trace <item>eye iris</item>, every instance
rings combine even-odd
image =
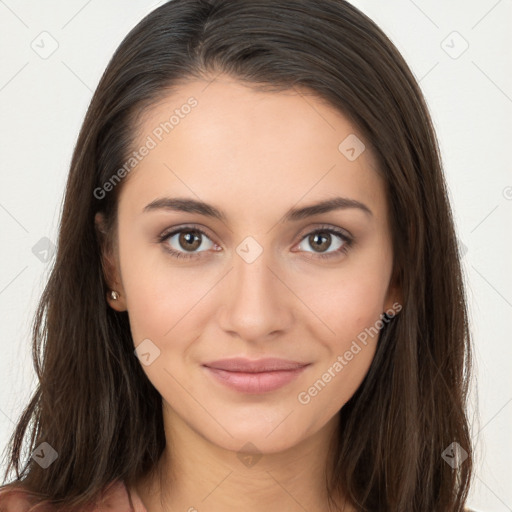
[[[311,245],[316,251],[318,247],[320,249],[320,253],[322,249],[326,249],[329,247],[330,243],[330,239],[331,235],[329,233],[323,234],[318,232],[311,235],[310,234],[309,240],[311,244]],[[321,239],[322,240],[319,244],[318,241]]]
[[[179,237],[179,242],[180,246],[186,250],[190,250],[192,251],[198,248],[201,244],[201,238],[200,234],[194,234],[198,232],[192,231],[183,231]]]

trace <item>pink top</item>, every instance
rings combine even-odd
[[[129,493],[127,488],[122,481],[115,481],[104,489],[102,500],[93,509],[83,512],[148,512],[138,495],[133,489]],[[29,499],[24,491],[20,490],[7,492],[7,489],[0,489],[0,512],[29,512],[32,510],[35,512],[52,512],[53,508],[43,507],[37,507],[37,502]],[[129,497],[130,493],[133,505],[133,509],[130,505]]]
[[[92,509],[84,512],[148,512],[135,490],[130,491],[133,507],[131,508],[128,496],[129,492],[125,485],[122,481],[116,481],[105,488],[102,502]],[[53,512],[54,508],[42,507],[37,507],[37,503],[33,501],[28,501],[23,490],[14,491],[6,498],[6,490],[0,489],[0,512],[38,512]],[[465,512],[475,512],[471,509],[465,508]]]

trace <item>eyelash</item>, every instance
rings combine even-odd
[[[299,242],[314,234],[321,233],[328,233],[338,236],[344,242],[343,246],[335,251],[325,254],[319,253],[310,258],[328,259],[340,254],[346,254],[352,246],[355,240],[343,232],[334,228],[326,226],[327,227],[320,227],[304,235]],[[192,226],[184,226],[172,231],[164,233],[158,237],[158,242],[162,244],[165,250],[175,258],[180,259],[189,259],[194,257],[199,253],[185,253],[169,248],[168,244],[166,244],[167,240],[178,233],[187,232],[194,232],[199,233],[210,239],[207,233],[198,227]]]

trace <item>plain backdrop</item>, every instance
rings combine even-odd
[[[351,0],[386,32],[406,59],[425,94],[440,141],[445,172],[455,216],[458,236],[465,250],[463,261],[469,296],[476,365],[471,412],[473,436],[477,452],[476,469],[469,505],[479,511],[500,512],[512,510],[512,347],[510,329],[512,317],[512,174],[509,154],[512,143],[511,0],[388,0],[384,1]],[[1,250],[0,283],[0,449],[2,456],[12,429],[36,384],[31,357],[30,324],[52,262],[50,249],[56,238],[62,198],[72,151],[92,93],[115,49],[131,28],[160,3],[149,0],[67,0],[0,0],[0,139],[1,147],[0,228]]]

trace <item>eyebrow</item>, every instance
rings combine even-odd
[[[292,208],[287,211],[283,217],[282,222],[289,222],[298,221],[313,216],[337,210],[354,209],[358,209],[364,212],[367,216],[372,217],[373,213],[369,207],[359,201],[353,199],[341,197],[337,197],[330,199],[318,202],[314,204],[298,208]],[[162,209],[167,210],[191,213],[195,213],[220,220],[226,222],[226,216],[223,212],[212,205],[198,200],[186,198],[173,198],[165,197],[156,199],[144,207],[143,213]]]

